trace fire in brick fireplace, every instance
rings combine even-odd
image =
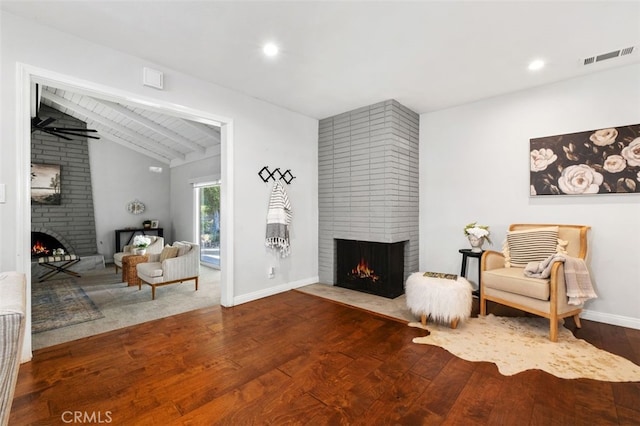
[[[404,242],[390,243],[385,243],[351,240],[336,239],[336,252],[337,256],[336,269],[336,286],[356,290],[389,298],[395,298],[404,293]]]
[[[60,248],[65,249],[63,245],[54,237],[48,234],[40,232],[31,232],[31,254],[32,258],[36,258],[41,257],[53,255],[53,251]]]

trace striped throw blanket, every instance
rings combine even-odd
[[[542,262],[529,262],[524,271],[524,275],[528,277],[545,279],[549,278],[552,267],[555,262],[564,262],[564,273],[568,300],[568,304],[573,305],[580,305],[586,301],[593,298],[597,298],[597,294],[595,293],[585,261],[583,259],[571,257],[563,254],[555,254],[550,256]]]
[[[265,243],[267,247],[272,248],[279,249],[281,256],[284,257],[289,256],[290,252],[289,226],[292,218],[292,212],[290,202],[286,192],[283,186],[280,182],[276,182],[271,193],[267,218],[266,237]]]

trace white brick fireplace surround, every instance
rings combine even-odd
[[[322,283],[335,284],[335,239],[344,239],[388,243],[405,242],[404,259],[404,278],[418,269],[419,204],[418,171],[418,151],[419,115],[394,100],[389,100],[320,120],[319,127],[319,278]]]

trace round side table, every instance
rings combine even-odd
[[[149,258],[148,254],[143,255],[127,255],[122,258],[122,265],[123,281],[127,282],[129,286],[138,286],[141,281],[137,275],[136,264],[147,262]]]
[[[460,249],[458,252],[462,254],[462,263],[460,276],[465,277],[466,279],[467,271],[467,259],[470,257],[478,259],[478,290],[473,292],[474,295],[479,296],[481,287],[481,277],[480,264],[480,260],[485,250],[479,252],[475,252],[470,249]]]

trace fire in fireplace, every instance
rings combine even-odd
[[[49,256],[53,254],[54,250],[58,249],[62,249],[66,251],[64,246],[54,237],[48,234],[40,232],[31,232],[31,254],[32,258],[36,258],[40,257]]]
[[[364,279],[368,279],[375,283],[381,278],[377,275],[376,275],[374,270],[370,269],[366,259],[362,258],[361,259],[357,266],[351,271],[350,276],[354,278]]]
[[[404,293],[404,242],[392,243],[385,243],[336,239],[336,246],[337,261],[336,266],[336,286],[374,294],[389,298],[395,298]]]

